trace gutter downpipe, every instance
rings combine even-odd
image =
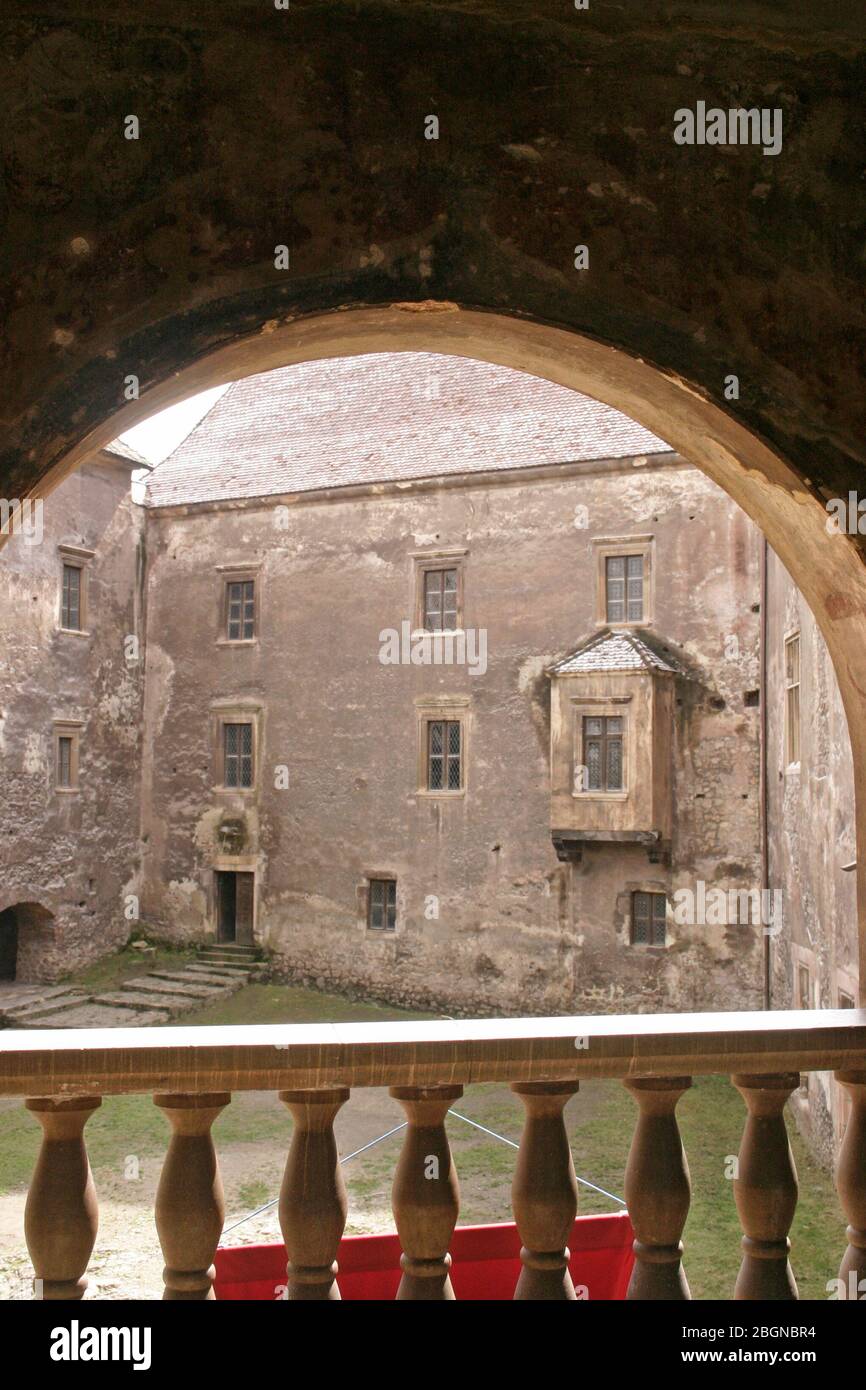
[[[762,891],[769,893],[768,797],[767,751],[768,712],[767,707],[767,648],[768,626],[767,600],[768,584],[768,541],[762,533],[761,546],[759,696],[760,706],[759,735],[759,788]],[[771,936],[764,927],[763,932],[763,1009],[771,1010]],[[762,902],[770,900],[762,894]]]

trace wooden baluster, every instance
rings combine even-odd
[[[835,1074],[836,1079],[849,1093],[851,1100],[851,1110],[836,1166],[836,1181],[839,1198],[848,1220],[847,1234],[848,1244],[839,1272],[839,1278],[843,1286],[838,1297],[844,1300],[866,1300],[866,1071],[840,1071]]]
[[[520,1258],[523,1266],[515,1289],[514,1300],[574,1300],[576,1296],[568,1267],[570,1253],[567,1245],[578,1206],[577,1184],[563,1116],[565,1105],[578,1090],[577,1081],[512,1083],[511,1090],[522,1098],[525,1109],[525,1118],[512,1186],[512,1206],[521,1241]]]
[[[213,1300],[214,1256],[222,1232],[225,1210],[222,1184],[211,1134],[212,1125],[232,1097],[227,1093],[153,1095],[154,1103],[166,1112],[172,1131],[156,1194],[155,1219],[164,1259],[164,1300],[198,1301]]]
[[[463,1094],[462,1085],[423,1087],[402,1086],[390,1088],[390,1094],[400,1102],[408,1119],[406,1134],[396,1171],[392,1195],[392,1207],[403,1252],[401,1263],[403,1274],[397,1295],[398,1300],[454,1300],[449,1274],[451,1259],[448,1249],[459,1210],[459,1187],[445,1128],[444,1120],[451,1103]]]
[[[628,1300],[688,1300],[691,1296],[682,1263],[682,1233],[688,1213],[691,1193],[689,1168],[678,1128],[675,1111],[679,1098],[691,1085],[690,1077],[629,1078],[623,1083],[638,1103],[639,1113],[626,1167],[625,1194],[628,1211],[635,1232],[634,1251],[636,1259],[627,1293]]]
[[[294,1301],[340,1300],[341,1295],[336,1281],[337,1267],[336,1256],[346,1221],[348,1202],[333,1131],[334,1118],[351,1093],[347,1087],[330,1087],[321,1089],[282,1091],[278,1094],[293,1114],[294,1128],[279,1200],[280,1223],[288,1255],[287,1276],[287,1298]]]
[[[24,1221],[26,1241],[36,1276],[36,1296],[49,1300],[81,1300],[88,1285],[86,1271],[98,1228],[97,1198],[83,1136],[84,1125],[102,1101],[95,1097],[26,1099],[26,1107],[35,1114],[43,1129],[43,1137],[35,1170],[26,1201]]]
[[[788,1232],[796,1210],[798,1183],[783,1114],[788,1097],[801,1084],[798,1073],[774,1075],[732,1076],[733,1083],[745,1100],[748,1112],[739,1154],[737,1175],[733,1183],[735,1200],[744,1234],[742,1241],[744,1255],[733,1296],[738,1300],[797,1300],[798,1290],[788,1258],[790,1247]]]

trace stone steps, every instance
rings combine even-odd
[[[262,966],[257,953],[249,960],[246,953],[249,948],[240,948],[242,963],[233,957],[230,965],[221,953],[216,964],[201,960],[176,969],[160,968],[127,981],[113,989],[97,994],[88,994],[69,986],[12,986],[0,996],[0,1025],[19,1029],[152,1026],[166,1022],[212,1001],[229,997],[249,983]],[[3,1006],[6,996],[12,1001]]]
[[[92,996],[85,992],[71,987],[56,987],[40,993],[32,994],[29,998],[0,1009],[0,1017],[7,1027],[18,1028],[24,1026],[31,1020],[41,1020],[47,1017],[53,1018],[65,1012],[90,1002]],[[41,1023],[37,1026],[53,1026],[47,1023]]]

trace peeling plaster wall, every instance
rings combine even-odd
[[[29,911],[19,925],[18,980],[50,980],[86,964],[126,941],[130,929],[124,915],[124,894],[137,892],[140,748],[143,666],[125,660],[124,637],[138,632],[144,516],[129,497],[129,468],[116,462],[94,462],[67,480],[44,502],[42,543],[28,545],[25,535],[12,535],[0,558],[0,763],[3,793],[0,803],[0,910],[19,904],[39,904],[51,917]],[[62,560],[60,543],[96,551],[88,567],[87,636],[59,631]],[[80,736],[80,790],[73,794],[56,794],[53,720],[83,720]]]
[[[223,817],[242,818],[246,828],[237,867],[257,870],[256,936],[286,975],[413,1004],[467,1012],[556,1012],[571,1009],[751,1007],[759,996],[760,966],[752,934],[692,928],[655,957],[628,946],[617,909],[625,883],[660,876],[641,851],[594,850],[579,869],[558,862],[550,841],[549,684],[544,668],[595,628],[595,537],[654,532],[656,628],[686,661],[694,675],[676,715],[674,811],[679,823],[671,871],[661,870],[662,888],[701,876],[731,886],[758,883],[757,712],[743,707],[743,692],[757,684],[757,533],[741,512],[702,474],[684,465],[642,461],[601,468],[578,465],[550,479],[377,489],[367,496],[148,512],[148,656],[143,787],[143,915],[152,928],[178,940],[208,940],[214,932],[213,867],[232,867],[218,836]],[[465,627],[488,629],[488,670],[381,665],[379,633],[413,617],[414,551],[466,547]],[[417,795],[417,699],[441,695],[470,698],[466,796],[446,801]],[[250,795],[215,791],[212,703],[221,700],[259,704],[258,788]],[[222,566],[259,564],[260,634],[254,646],[236,648],[218,644]],[[394,935],[368,932],[360,907],[365,874],[397,877],[398,929]],[[289,789],[275,789],[275,768],[289,768]],[[587,507],[588,525],[574,525],[579,506]]]
[[[858,962],[856,875],[841,868],[856,859],[854,774],[848,728],[832,663],[811,612],[779,559],[770,550],[768,569],[768,739],[767,760],[770,883],[785,892],[785,929],[773,942],[773,1007],[802,1008],[797,970],[801,963],[811,972],[811,1008],[840,1008],[840,993],[857,1000]],[[848,1110],[850,1101],[829,1073],[809,1073],[809,1107],[800,1106],[800,1116],[821,1151],[830,1156]],[[801,756],[798,769],[785,767],[785,638],[799,631],[801,671],[800,696]]]

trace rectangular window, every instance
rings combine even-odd
[[[589,791],[624,791],[623,768],[623,727],[624,721],[622,716],[585,716],[583,720],[583,762],[586,769],[584,776],[585,789]]]
[[[73,784],[73,739],[69,736],[59,736],[57,743],[57,787],[70,788]]]
[[[423,626],[426,631],[455,631],[458,627],[458,572],[455,567],[433,570],[426,570],[423,574],[424,587],[423,592]]]
[[[368,900],[368,926],[371,930],[384,931],[394,931],[396,926],[396,880],[374,879],[369,881]]]
[[[228,788],[251,788],[253,784],[253,727],[251,723],[227,723],[223,725],[224,751],[224,786]]]
[[[667,901],[664,894],[640,891],[632,893],[632,944],[655,946],[664,946],[666,941],[666,917]]]
[[[639,622],[643,620],[644,608],[643,594],[644,586],[644,558],[642,554],[629,555],[608,555],[605,562],[606,598],[606,619],[608,623]]]
[[[798,1001],[800,1009],[808,1009],[812,1007],[811,974],[807,965],[801,963],[798,966]]]
[[[785,640],[785,755],[787,765],[799,764],[800,760],[800,636],[798,632]]]
[[[63,563],[62,586],[61,623],[62,628],[73,631],[82,631],[81,615],[82,571],[80,566]]]
[[[251,641],[255,635],[255,580],[231,580],[226,583],[226,636],[228,641]]]
[[[837,993],[837,1007],[840,1009],[852,1009],[856,1007],[855,999],[849,994],[840,989]]]
[[[459,791],[463,787],[461,725],[459,721],[434,720],[428,722],[427,766],[428,770],[427,789],[434,791]]]

